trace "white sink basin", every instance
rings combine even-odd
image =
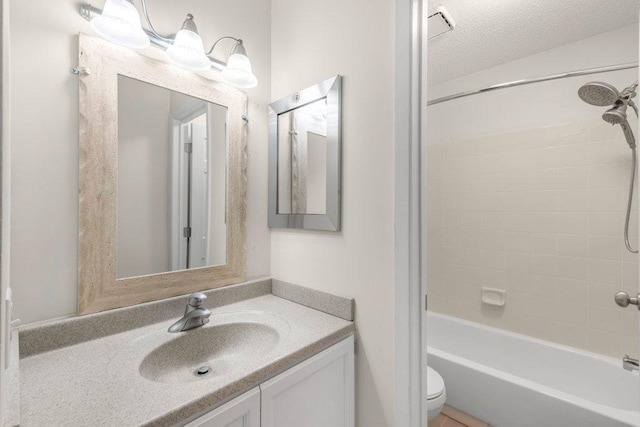
[[[169,341],[152,350],[144,359],[140,365],[140,374],[149,380],[166,383],[175,383],[197,381],[229,373],[243,368],[248,362],[262,358],[270,352],[278,343],[280,336],[276,328],[261,323],[249,322],[232,322],[215,325],[209,325],[177,334],[176,338]]]
[[[216,378],[221,379],[242,375],[243,371],[257,369],[269,359],[273,351],[277,351],[290,332],[289,323],[276,314],[255,310],[225,312],[214,311],[208,323],[201,327],[178,333],[169,333],[166,328],[178,318],[162,324],[130,341],[111,355],[109,365],[113,375],[138,375],[157,384],[187,385]],[[207,372],[201,375],[196,372],[201,368]]]

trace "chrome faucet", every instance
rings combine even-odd
[[[178,332],[185,331],[203,326],[204,325],[209,322],[209,318],[211,314],[210,310],[202,307],[202,302],[207,299],[206,295],[200,292],[196,292],[189,296],[187,305],[183,317],[169,327],[168,332]]]

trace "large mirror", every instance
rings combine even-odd
[[[79,38],[80,68],[87,71],[79,79],[80,111],[78,313],[84,314],[218,287],[243,281],[245,268],[246,164],[246,95],[236,89],[93,37],[81,34]]]
[[[194,268],[226,264],[226,201],[227,107],[209,102],[125,76],[118,74],[118,207],[117,278],[124,278]]]
[[[341,148],[340,111],[341,76],[336,76],[275,102],[270,105],[270,140],[269,225],[272,227],[340,231],[340,152]]]

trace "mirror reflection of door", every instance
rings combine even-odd
[[[327,113],[326,98],[278,115],[278,213],[285,214],[326,214],[327,156]]]
[[[227,135],[226,128],[227,108],[123,76],[118,78],[118,278],[130,277],[184,269],[226,264],[226,181]]]

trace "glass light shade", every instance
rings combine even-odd
[[[205,54],[202,40],[196,32],[186,29],[181,29],[176,35],[173,43],[166,51],[167,55],[171,62],[180,67],[193,71],[200,71],[209,69],[211,66],[210,60]]]
[[[149,47],[150,43],[149,38],[142,28],[138,11],[132,3],[126,0],[107,0],[104,7],[102,14],[91,20],[91,26],[94,31],[102,37],[109,41],[122,46],[134,49],[141,49]]]
[[[256,87],[258,82],[257,79],[253,73],[250,61],[248,57],[239,53],[233,53],[229,58],[226,68],[221,73],[222,78],[229,84],[242,89],[246,89]]]

